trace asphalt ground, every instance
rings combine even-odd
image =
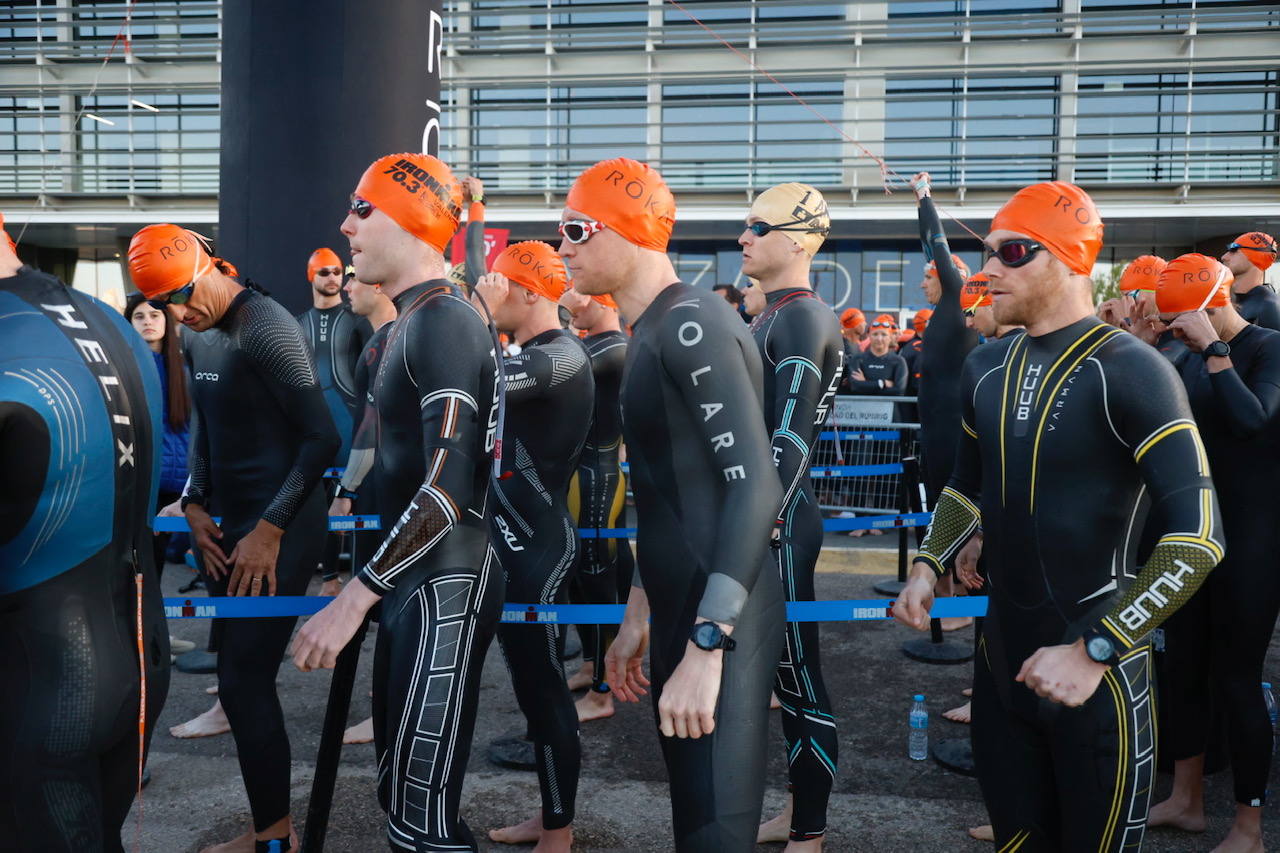
[[[823,623],[821,630],[825,676],[840,728],[840,772],[829,810],[828,851],[987,851],[993,846],[969,839],[965,828],[987,822],[977,783],[929,761],[917,762],[907,758],[907,717],[914,692],[927,694],[931,739],[965,737],[967,727],[945,721],[940,713],[960,703],[971,673],[969,665],[941,666],[914,662],[900,653],[901,642],[919,635],[887,622]],[[153,779],[143,796],[140,836],[136,830],[137,804],[124,833],[125,848],[147,851],[194,851],[241,834],[249,826],[249,813],[231,735],[179,741],[167,729],[206,710],[213,702],[204,690],[215,683],[214,676],[175,672],[148,760]],[[669,799],[650,706],[621,704],[615,717],[582,726],[583,761],[577,808],[576,851],[671,851]],[[539,808],[536,774],[499,768],[488,761],[484,749],[493,738],[525,729],[496,642],[485,663],[476,736],[462,802],[462,814],[479,839],[491,828],[522,821]],[[387,850],[374,786],[375,766],[373,745],[345,746],[327,835],[327,851]],[[285,662],[278,681],[292,743],[294,817],[302,830],[329,685],[329,673],[301,673]],[[816,582],[820,598],[876,598],[870,586],[896,572],[896,535],[873,537],[830,537]],[[1147,833],[1147,851],[1209,850],[1226,834],[1233,812],[1229,771],[1209,777],[1206,787],[1209,832],[1198,836],[1161,829]],[[781,727],[776,713],[772,716],[770,761],[764,812],[768,818],[784,804],[786,778]],[[373,634],[364,643],[351,714],[353,723],[368,713]],[[207,620],[173,620],[172,634],[204,644]],[[168,596],[191,576],[186,567],[169,565],[163,583]],[[1265,667],[1268,680],[1280,683],[1280,658],[1274,640]],[[1277,804],[1265,806],[1264,831],[1276,836]],[[972,646],[972,628],[949,634],[949,640]],[[1167,793],[1171,780],[1164,774],[1157,780],[1156,801]],[[481,850],[529,850],[485,841]],[[781,844],[758,849],[780,851]]]

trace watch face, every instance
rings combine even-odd
[[[721,631],[715,624],[709,623],[700,623],[695,630],[694,641],[696,645],[703,649],[708,650],[714,648],[719,642],[721,635]]]
[[[1091,659],[1097,662],[1106,662],[1114,653],[1114,648],[1112,643],[1105,638],[1096,636],[1089,639],[1087,647],[1087,651]]]

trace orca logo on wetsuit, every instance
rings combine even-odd
[[[198,380],[206,380],[215,382],[219,380],[219,374],[215,372],[196,372],[193,377]]]

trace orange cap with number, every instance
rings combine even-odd
[[[385,213],[405,231],[442,253],[457,230],[461,214],[462,188],[447,165],[433,156],[417,153],[402,153],[383,156],[369,166],[360,179],[354,194]]]
[[[583,171],[568,193],[565,206],[604,224],[636,246],[662,252],[666,250],[675,223],[676,209],[674,197],[659,173],[646,164],[627,158],[619,158],[599,162]]]
[[[1124,293],[1142,290],[1155,291],[1160,274],[1167,266],[1167,262],[1158,256],[1150,255],[1145,255],[1136,258],[1127,265],[1119,280],[1119,289]]]
[[[563,261],[555,249],[547,243],[539,241],[525,241],[508,246],[493,262],[492,271],[504,275],[511,281],[555,303],[565,291],[567,284],[567,275]]]
[[[1229,291],[1234,279],[1233,274],[1216,259],[1197,253],[1188,253],[1170,261],[1159,275],[1155,295],[1157,307],[1161,314],[1180,313],[1222,307],[1229,304]]]
[[[991,222],[991,231],[1007,230],[1026,235],[1042,245],[1074,273],[1087,276],[1091,274],[1093,265],[1103,244],[1103,223],[1093,201],[1082,188],[1065,182],[1044,182],[1021,189],[997,213]]]
[[[343,266],[339,257],[334,251],[328,248],[319,248],[313,252],[308,261],[307,268],[307,275],[308,281],[314,280],[317,270],[329,267],[338,267],[340,277]]]
[[[1263,232],[1255,231],[1240,235],[1234,242],[1254,266],[1264,271],[1270,268],[1276,260],[1277,254],[1277,244],[1274,238]]]
[[[993,304],[988,287],[989,281],[986,275],[982,273],[976,273],[967,280],[961,291],[960,298],[960,306],[963,312],[971,314],[979,307],[989,306]]]
[[[129,272],[134,283],[146,297],[153,298],[181,288],[203,276],[214,265],[214,261],[207,252],[201,238],[193,232],[172,224],[162,223],[147,226],[137,232],[131,240],[127,253]]]

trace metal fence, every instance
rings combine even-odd
[[[829,514],[845,513],[879,515],[909,511],[906,489],[915,489],[915,461],[918,457],[919,425],[916,421],[916,397],[873,397],[841,396],[836,398],[827,427],[820,433],[812,465],[812,479],[820,507]]]

